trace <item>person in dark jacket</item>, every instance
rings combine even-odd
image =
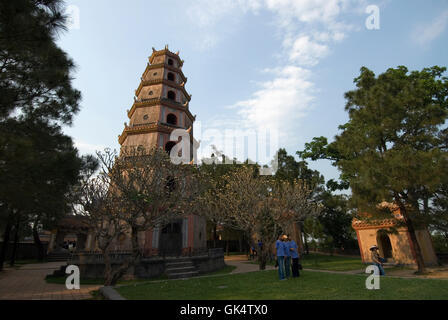
[[[289,250],[292,261],[292,276],[293,278],[298,277],[300,276],[299,267],[299,260],[298,247],[295,241],[289,238]]]

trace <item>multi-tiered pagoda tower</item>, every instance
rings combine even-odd
[[[141,81],[135,93],[134,102],[131,109],[126,112],[130,120],[129,125],[125,123],[125,127],[118,139],[122,149],[140,147],[148,149],[154,146],[158,146],[169,152],[177,142],[169,140],[172,131],[178,128],[187,130],[190,136],[190,142],[193,143],[193,124],[195,117],[189,112],[189,103],[192,97],[186,91],[185,86],[187,79],[182,71],[183,60],[179,58],[179,53],[174,53],[168,50],[168,45],[162,50],[154,50],[149,58],[149,62],[142,76]],[[206,249],[206,224],[203,218],[189,214],[186,218],[176,220],[166,226],[146,231],[144,242],[144,251],[146,256],[158,255],[165,256],[174,256],[198,253]]]
[[[180,59],[178,53],[171,53],[166,45],[165,49],[157,51],[153,47],[153,53],[149,58],[149,62],[142,76],[139,86],[135,92],[134,102],[132,108],[126,112],[130,120],[128,125],[126,122],[123,132],[119,137],[119,142],[122,148],[142,146],[146,148],[155,146],[156,145],[163,148],[168,151],[172,148],[175,142],[170,140],[169,136],[172,131],[177,128],[181,128],[189,130],[191,141],[193,137],[193,124],[195,117],[189,112],[189,103],[192,97],[186,91],[185,86],[187,79],[182,71],[183,60]]]

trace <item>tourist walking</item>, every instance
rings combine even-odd
[[[385,274],[384,268],[383,267],[383,263],[384,259],[380,257],[378,252],[379,248],[375,245],[374,245],[370,247],[371,255],[371,257],[373,264],[377,266],[379,270],[380,274],[380,276],[384,276]]]
[[[290,244],[290,240],[288,236],[287,235],[283,235],[283,237],[285,248],[285,276],[286,278],[290,278],[291,274],[291,257]]]
[[[298,247],[295,241],[291,239],[289,239],[289,250],[292,262],[292,276],[293,278],[298,277],[300,276],[299,269],[299,262]]]
[[[285,280],[285,245],[283,240],[283,236],[280,236],[278,240],[276,242],[276,252],[278,269],[279,277],[280,280]]]

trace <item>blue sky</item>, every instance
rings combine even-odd
[[[71,28],[59,40],[60,46],[70,55],[77,65],[74,84],[82,92],[83,98],[80,112],[76,117],[73,125],[64,131],[73,137],[81,153],[90,153],[106,147],[119,149],[117,138],[128,118],[125,111],[131,108],[135,91],[153,48],[162,49],[167,43],[172,52],[180,51],[181,58],[185,60],[183,71],[188,78],[186,89],[192,96],[190,111],[198,116],[195,137],[199,134],[203,144],[202,154],[208,154],[212,143],[223,151],[225,146],[208,138],[206,130],[254,130],[258,133],[266,127],[279,133],[279,146],[293,154],[314,137],[323,135],[331,140],[338,132],[338,126],[346,122],[344,92],[353,89],[353,79],[358,76],[361,65],[380,73],[391,67],[405,64],[411,71],[435,65],[448,66],[448,1],[386,0],[371,1],[337,0],[151,0],[94,0],[66,0],[73,17]],[[379,10],[379,29],[367,29],[366,21],[372,12],[366,13],[368,5],[375,5]],[[338,177],[337,170],[324,161],[309,164],[324,174],[327,179]]]

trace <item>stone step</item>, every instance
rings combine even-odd
[[[193,262],[189,261],[190,262],[183,262],[169,263],[165,263],[166,268],[172,268],[183,267],[194,266]]]
[[[68,261],[71,255],[67,253],[50,253],[47,257],[47,261],[54,262],[63,261]]]
[[[186,272],[174,273],[168,274],[168,276],[171,280],[172,279],[188,278],[193,277],[199,275],[199,272],[197,271],[189,271],[191,272]]]
[[[165,269],[166,273],[176,273],[181,272],[196,271],[196,267],[194,266],[188,266],[186,267],[181,267],[171,268],[167,268]]]
[[[187,262],[191,262],[191,259],[187,257],[183,257],[185,258],[165,258],[165,262],[168,263],[176,263]]]

